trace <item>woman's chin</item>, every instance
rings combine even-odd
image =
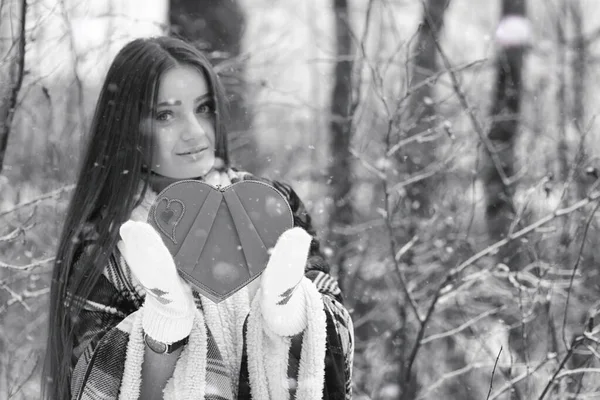
[[[174,180],[195,179],[202,178],[213,169],[215,163],[213,158],[209,160],[203,160],[192,166],[190,165],[184,165],[180,167],[175,167],[167,169],[157,169],[153,170],[154,173],[166,178]]]

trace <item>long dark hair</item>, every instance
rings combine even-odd
[[[157,37],[133,40],[118,53],[109,69],[98,99],[87,145],[76,186],[69,205],[56,256],[51,285],[48,342],[42,385],[44,399],[69,399],[74,335],[74,321],[80,313],[82,304],[73,298],[88,298],[99,278],[119,238],[119,226],[129,218],[131,212],[140,202],[148,187],[148,167],[152,161],[152,124],[160,77],[165,71],[178,65],[188,65],[198,69],[206,78],[214,97],[215,107],[216,156],[229,166],[225,125],[225,93],[209,61],[201,52],[182,40],[168,37]]]

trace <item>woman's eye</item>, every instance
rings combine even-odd
[[[164,122],[169,121],[172,117],[172,112],[170,111],[161,111],[156,114],[156,119],[159,121]]]
[[[207,103],[206,104],[202,104],[197,107],[196,112],[199,114],[207,114],[212,113],[213,109],[211,105]]]

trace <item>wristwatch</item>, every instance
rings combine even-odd
[[[178,349],[188,343],[189,336],[179,341],[169,344],[164,343],[156,340],[152,338],[144,332],[144,341],[147,346],[155,353],[160,354],[170,354]]]

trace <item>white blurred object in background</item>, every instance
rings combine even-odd
[[[530,22],[526,17],[515,15],[509,15],[500,21],[495,33],[495,42],[502,47],[507,47],[526,46],[532,43],[532,27]]]

